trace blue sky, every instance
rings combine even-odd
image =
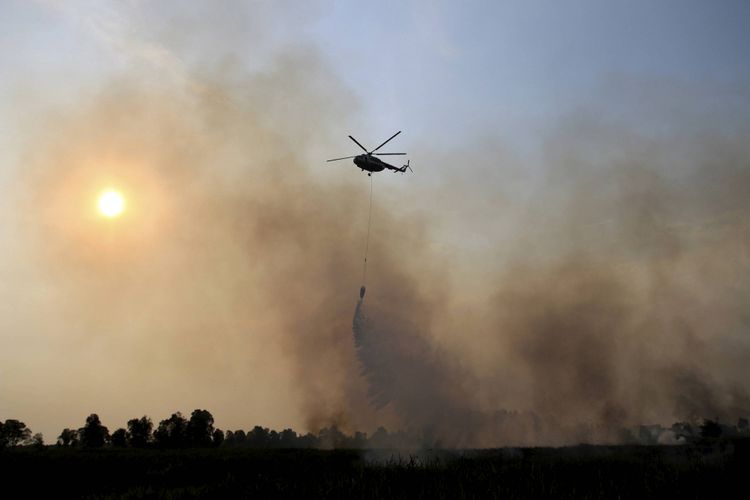
[[[381,135],[394,126],[423,131],[426,124],[437,143],[466,141],[466,135],[501,132],[522,140],[573,108],[591,103],[592,97],[619,81],[665,81],[708,89],[745,82],[750,74],[750,6],[747,2],[625,1],[605,2],[588,0],[561,2],[385,2],[371,3],[337,2],[315,23],[314,34],[344,80],[361,96]]]

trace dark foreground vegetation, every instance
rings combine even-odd
[[[463,451],[433,450],[414,452],[379,450],[349,450],[216,448],[162,449],[65,447],[61,446],[8,448],[0,452],[0,467],[6,480],[20,486],[24,497],[129,498],[262,498],[283,497],[374,498],[714,498],[729,497],[733,487],[740,487],[750,464],[750,439],[707,439],[676,446],[591,446]]]
[[[0,420],[0,470],[7,483],[21,486],[23,498],[271,498],[275,497],[378,498],[602,498],[720,498],[741,495],[743,476],[750,467],[750,426],[744,417],[732,426],[709,420],[694,423],[678,422],[668,428],[656,425],[637,427],[622,433],[623,446],[579,446],[559,448],[512,448],[488,450],[446,450],[428,433],[378,430],[371,435],[363,433],[346,434],[333,427],[301,435],[288,428],[279,432],[258,426],[248,430],[223,431],[214,427],[214,417],[206,410],[196,409],[187,417],[178,412],[154,425],[148,416],[128,420],[126,426],[110,432],[95,413],[88,416],[82,428],[63,428],[56,445],[46,446],[41,434],[34,434],[21,420]]]

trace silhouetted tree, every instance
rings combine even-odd
[[[189,421],[187,425],[187,436],[189,444],[193,446],[211,446],[212,442],[214,418],[208,410],[196,409],[192,413]]]
[[[285,429],[280,433],[279,442],[279,446],[283,448],[292,448],[298,446],[297,440],[297,436],[296,432],[291,429]]]
[[[139,448],[146,447],[150,441],[153,427],[151,419],[146,416],[144,416],[138,419],[132,419],[127,422],[128,430],[128,441],[131,446]]]
[[[187,429],[188,423],[186,419],[182,416],[180,412],[176,412],[168,419],[161,421],[157,429],[154,433],[154,439],[159,446],[173,448],[186,446],[187,442]]]
[[[43,434],[41,433],[36,433],[32,436],[31,441],[31,445],[35,447],[40,449],[44,448],[44,441]]]
[[[247,436],[244,430],[240,429],[241,430],[236,430],[233,434],[233,438],[234,444],[239,446],[243,446],[246,444],[247,440]]]
[[[721,427],[718,422],[706,419],[701,426],[701,436],[705,438],[717,438],[722,435],[722,431]]]
[[[78,431],[79,439],[83,447],[98,448],[103,447],[109,440],[109,433],[108,428],[102,425],[97,414],[91,414],[86,420],[85,426]]]
[[[123,428],[119,428],[113,432],[111,438],[111,442],[112,446],[117,447],[123,447],[127,446],[127,431]]]
[[[64,428],[57,440],[58,444],[64,446],[74,446],[78,444],[78,431],[68,428]]]
[[[225,439],[224,433],[223,431],[219,429],[215,429],[213,433],[212,438],[213,445],[217,447],[222,445]]]
[[[8,446],[16,446],[20,444],[24,444],[28,442],[31,436],[31,430],[27,428],[25,423],[15,419],[7,419],[0,427],[0,448]]]
[[[255,426],[247,435],[247,443],[250,447],[255,448],[267,448],[269,444],[269,429],[259,426]]]

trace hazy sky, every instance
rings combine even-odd
[[[367,408],[364,382],[346,381],[359,372],[351,337],[351,319],[359,283],[367,179],[347,161],[327,164],[324,159],[358,153],[348,133],[370,148],[402,129],[388,150],[408,152],[416,174],[376,176],[374,281],[389,286],[376,301],[405,300],[428,338],[483,388],[466,406],[484,411],[504,409],[556,413],[559,408],[540,396],[538,363],[560,367],[544,374],[563,378],[578,366],[576,353],[549,360],[537,344],[519,346],[519,336],[496,334],[504,328],[537,332],[536,311],[521,318],[500,312],[499,302],[529,304],[548,291],[546,284],[574,274],[582,296],[597,297],[602,286],[617,300],[586,303],[619,318],[617,349],[626,351],[606,391],[616,407],[644,404],[621,421],[678,418],[684,409],[674,390],[646,394],[631,376],[647,342],[627,351],[635,331],[670,331],[670,321],[690,326],[693,344],[665,333],[656,350],[670,352],[647,366],[670,388],[699,373],[682,363],[706,331],[706,368],[725,393],[702,406],[730,416],[746,407],[732,384],[748,375],[736,357],[747,350],[748,232],[744,224],[750,112],[750,5],[744,1],[413,1],[351,2],[3,1],[0,7],[0,379],[0,418],[20,418],[51,442],[63,427],[81,426],[89,412],[98,412],[112,430],[144,412],[157,420],[202,406],[214,412],[219,427],[290,426],[303,430],[333,423],[351,427],[411,421],[395,407],[383,414]],[[95,194],[111,183],[130,193],[128,219],[107,227],[96,221]],[[668,320],[643,306],[659,296],[664,310],[681,311],[694,302],[713,309],[717,332],[689,314]],[[575,308],[566,292],[542,306],[553,318]],[[601,263],[616,274],[578,273],[581,261]],[[570,382],[582,405],[602,395]],[[488,388],[509,375],[521,381],[505,392]],[[709,284],[693,295],[687,292],[702,272]],[[609,412],[568,411],[571,421]],[[305,340],[281,340],[308,328],[315,333]],[[392,309],[385,325],[406,314]],[[592,357],[589,340],[579,359]]]
[[[461,144],[482,136],[501,137],[533,146],[539,134],[565,114],[583,105],[605,114],[626,113],[645,85],[663,84],[711,94],[718,101],[728,89],[740,87],[750,75],[748,27],[750,8],[745,1],[583,1],[555,2],[539,1],[523,2],[341,2],[219,2],[216,6],[201,2],[32,2],[10,1],[3,3],[3,49],[0,59],[3,76],[3,107],[13,109],[12,91],[16,82],[37,85],[52,81],[64,88],[91,87],[133,64],[136,57],[160,57],[148,52],[150,44],[171,40],[176,66],[216,47],[216,58],[231,56],[233,63],[253,69],[268,63],[285,47],[310,47],[321,55],[334,77],[342,80],[357,99],[356,106],[341,118],[341,130],[374,143],[398,129],[406,130],[402,141],[428,145]],[[222,11],[242,11],[218,35],[212,22],[225,21]],[[620,93],[618,101],[600,102],[605,92]],[[181,33],[180,21],[200,17]],[[13,135],[11,124],[3,123],[3,135]]]

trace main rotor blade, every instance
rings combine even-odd
[[[395,137],[401,133],[401,131],[399,131],[385,141],[380,145],[378,147],[371,151],[371,153],[376,151],[379,149]]]
[[[349,138],[353,141],[361,148],[367,153],[369,154],[369,151],[363,146],[354,138],[350,135],[349,134]]]
[[[359,155],[354,155],[356,156],[350,156],[339,158],[337,158],[326,160],[328,162],[341,160],[354,158]]]
[[[408,153],[374,153],[374,154],[379,156],[382,155],[405,155]]]

